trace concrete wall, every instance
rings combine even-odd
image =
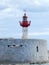
[[[49,49],[48,51],[48,62],[49,60]]]
[[[47,44],[46,40],[34,39],[26,39],[28,40],[24,39],[0,39],[0,63],[36,63],[47,62],[48,58],[47,45]],[[37,49],[38,46],[38,51]]]

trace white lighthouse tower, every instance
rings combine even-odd
[[[30,25],[31,21],[28,21],[27,18],[26,13],[25,11],[22,22],[20,22],[20,26],[22,26],[22,39],[27,39],[28,37],[28,28]]]

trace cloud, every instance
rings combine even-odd
[[[48,28],[44,28],[43,30],[45,31],[49,31],[49,26]]]
[[[1,5],[0,6],[0,10],[3,10],[9,7],[2,5]]]
[[[7,4],[7,0],[0,0],[0,10],[4,10],[5,9],[9,7],[5,4]]]
[[[13,18],[11,17],[15,18],[13,17],[17,18],[15,17],[20,15],[22,11],[18,8],[18,4],[16,4],[16,0],[15,1],[9,0],[0,0],[0,19],[7,18]]]
[[[22,1],[16,0],[0,0],[0,17],[4,17],[3,18],[11,16],[10,17],[14,16],[13,17],[15,16],[16,17],[17,14],[17,16],[21,14],[21,11],[22,13],[25,8],[27,10],[25,11],[32,12],[49,12],[49,0],[26,0],[28,1],[24,0],[25,1],[21,0]],[[15,15],[15,14],[16,14],[16,15]]]
[[[35,32],[33,33],[29,33],[30,37],[31,35],[36,36],[42,36],[49,35],[49,32]]]
[[[30,0],[27,2],[23,3],[20,5],[19,6],[20,9],[26,9],[27,11],[34,12],[45,12],[49,11],[49,1],[47,0],[47,2],[44,0],[45,1],[41,0],[33,0],[35,1]]]
[[[2,0],[1,2],[0,0],[0,4],[5,5],[3,6],[1,6],[0,9],[4,9],[4,6],[6,8],[7,5],[10,9],[11,7],[19,10],[23,10],[26,9],[27,11],[36,12],[40,12],[49,11],[49,0],[26,0],[28,1],[24,0],[25,1],[21,0],[22,1],[16,0]]]

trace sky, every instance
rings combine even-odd
[[[34,39],[43,39],[47,40],[48,48],[49,50],[49,0],[0,0],[0,38],[21,38],[22,32],[22,27],[20,26],[19,21],[22,21],[22,17],[24,13],[24,10],[26,10],[26,13],[28,17],[28,21],[31,21],[31,24],[29,28],[28,26],[28,32],[29,38]]]

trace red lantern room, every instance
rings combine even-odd
[[[25,12],[23,18],[22,22],[20,22],[20,24],[22,27],[26,27],[30,26],[30,22],[27,21],[27,17]]]

